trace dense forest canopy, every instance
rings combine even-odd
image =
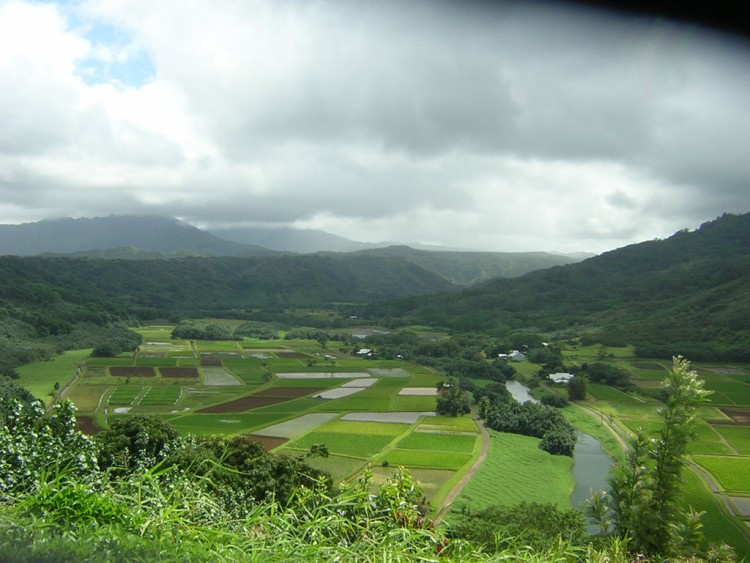
[[[636,344],[642,355],[666,357],[681,353],[697,360],[730,359],[750,362],[750,215],[725,215],[693,232],[682,231],[665,240],[649,241],[606,253],[579,263],[531,273],[517,279],[495,280],[449,297],[441,295],[407,298],[373,305],[365,312],[369,318],[386,320],[390,325],[426,324],[458,330],[481,330],[501,336],[514,329],[527,328],[560,336],[583,335],[589,340],[612,345]]]

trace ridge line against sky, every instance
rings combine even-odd
[[[0,223],[34,222],[45,218],[142,214],[175,216],[204,229],[225,226],[283,226],[320,229],[354,240],[411,242],[494,251],[599,252],[693,228],[726,212],[750,212],[750,48],[746,39],[646,15],[617,15],[573,3],[507,2],[276,0],[166,0],[0,1],[0,84],[0,139]]]

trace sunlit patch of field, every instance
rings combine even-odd
[[[451,434],[428,432],[420,432],[414,431],[397,443],[396,448],[410,450],[429,450],[443,452],[468,453],[472,453],[478,444],[479,436],[475,435]]]
[[[393,410],[400,411],[434,411],[436,407],[436,397],[424,396],[405,396],[397,395],[393,404]]]
[[[352,434],[368,434],[395,437],[405,432],[409,428],[409,424],[386,422],[352,421],[340,420],[330,421],[319,429],[322,431],[333,433]]]
[[[308,450],[312,445],[322,443],[326,445],[330,453],[367,459],[376,455],[392,440],[392,436],[371,434],[352,434],[337,432],[326,432],[316,431],[308,434],[288,445],[288,448]]]
[[[419,425],[418,430],[422,431],[433,430],[460,432],[469,432],[478,433],[477,423],[469,416],[456,417],[444,416],[435,416],[427,418]]]
[[[750,426],[713,426],[714,430],[721,434],[728,443],[741,455],[745,455],[750,456]]]
[[[136,404],[136,400],[144,394],[147,388],[145,388],[139,385],[118,386],[112,390],[107,399],[107,404],[115,407],[122,406],[128,406]]]
[[[388,465],[412,467],[433,468],[458,470],[469,462],[472,458],[471,454],[452,452],[424,450],[395,449],[384,453],[375,459],[375,463],[388,462]]]
[[[750,457],[740,456],[698,455],[693,455],[692,458],[695,462],[707,470],[714,476],[725,490],[746,493],[750,493]]]

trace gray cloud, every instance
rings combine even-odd
[[[173,215],[201,223],[239,222],[314,226],[354,238],[425,241],[498,250],[604,250],[697,225],[726,211],[750,211],[746,182],[750,166],[744,153],[750,144],[750,52],[746,44],[687,26],[610,15],[569,5],[529,2],[410,2],[186,1],[84,1],[74,7],[0,2],[1,21],[18,33],[0,35],[0,82],[14,85],[0,95],[0,221],[21,221],[50,216],[148,212]],[[92,44],[78,30],[105,23],[133,40],[132,48],[117,44],[118,53],[146,53],[154,72],[149,84],[86,84],[78,72],[93,58],[102,65],[104,44]]]

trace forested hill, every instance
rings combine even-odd
[[[372,244],[358,243],[320,231],[288,229],[228,229],[209,232],[173,218],[152,216],[110,216],[106,217],[50,220],[18,225],[0,225],[0,255],[31,256],[63,256],[102,259],[150,260],[191,256],[240,256],[245,257],[268,256],[301,252],[312,253],[318,248],[333,248],[336,252],[319,252],[325,256],[346,259],[343,255],[356,250],[360,255],[401,259],[440,276],[452,284],[467,286],[486,281],[495,277],[515,277],[530,271],[580,261],[580,257],[540,252],[516,253],[461,251],[420,250],[405,246],[388,246],[374,249]]]
[[[473,252],[451,251],[428,251],[415,249],[408,246],[392,246],[360,251],[356,254],[371,256],[401,257],[441,276],[453,283],[463,286],[469,286],[499,277],[506,278],[517,277],[532,271],[549,268],[554,266],[577,262],[581,260],[572,256],[542,252]]]
[[[220,314],[235,310],[275,307],[315,307],[344,302],[362,303],[409,295],[453,291],[457,288],[437,275],[400,259],[362,256],[327,257],[315,256],[276,256],[252,258],[180,258],[164,260],[103,260],[54,257],[0,257],[0,299],[16,306],[28,307],[34,304],[64,302],[83,304],[93,301],[116,304],[116,308],[129,314],[149,318],[188,315]]]
[[[750,360],[750,215],[724,215],[692,232],[682,231],[664,240],[655,240],[618,249],[578,263],[530,273],[520,278],[495,280],[479,287],[468,289],[457,295],[414,298],[373,306],[371,312],[373,316],[395,323],[428,323],[466,330],[502,331],[515,328],[535,328],[541,331],[572,335],[585,333],[609,343],[632,343],[659,356],[682,352],[695,360],[717,358]]]

